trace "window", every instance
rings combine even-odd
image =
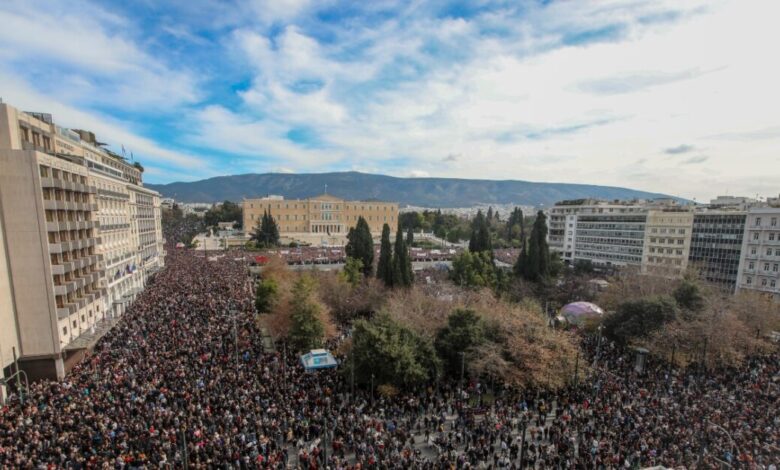
[[[757,232],[753,232],[753,240],[759,240],[759,233]]]
[[[751,255],[756,255],[757,252],[755,247],[752,247],[751,250]]]
[[[752,270],[756,267],[755,266],[754,262],[750,261],[752,262],[749,262],[748,269]]]
[[[764,271],[769,271],[769,263],[764,263]]]
[[[770,287],[775,288],[776,286],[776,280],[772,279],[770,282]]]
[[[63,335],[67,335],[67,326],[66,326],[62,328]]]
[[[761,217],[756,217],[755,222],[755,226],[757,226],[757,227],[761,225]]]
[[[766,287],[768,283],[766,278],[765,280],[765,278],[761,280],[761,285],[764,287]]]
[[[775,239],[775,235],[774,233],[770,233],[769,236],[769,241],[774,241]]]
[[[780,265],[778,263],[774,263],[773,266],[773,272],[778,272],[780,267]]]
[[[747,277],[746,280],[746,284],[748,285],[752,285],[752,279],[751,277]]]

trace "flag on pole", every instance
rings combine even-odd
[[[126,158],[126,151],[124,145],[121,145],[122,154],[123,158]]]

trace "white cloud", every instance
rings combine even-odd
[[[780,106],[771,105],[780,73],[780,67],[759,50],[765,45],[780,41],[780,31],[772,24],[779,5],[771,2],[656,2],[639,5],[635,2],[567,2],[533,10],[517,25],[518,35],[501,38],[481,34],[482,29],[513,23],[497,14],[465,20],[423,18],[384,22],[370,30],[356,28],[339,34],[338,41],[320,44],[299,27],[288,26],[273,42],[258,32],[243,31],[236,36],[257,72],[253,86],[242,95],[248,116],[260,112],[262,121],[249,121],[235,139],[261,139],[262,157],[290,158],[299,170],[322,167],[323,161],[358,162],[361,167],[381,167],[385,159],[407,158],[419,172],[447,176],[527,179],[629,186],[687,196],[714,196],[719,189],[710,182],[735,178],[748,182],[769,177],[780,178],[778,139],[721,139],[717,145],[703,140],[737,130],[741,136],[763,135],[780,120]],[[286,140],[286,130],[307,123],[321,138],[322,149],[311,150]],[[618,36],[581,45],[555,46],[567,32],[608,31],[615,24]],[[707,148],[707,157],[659,160],[662,150],[682,143],[696,149]],[[368,44],[360,58],[340,59],[346,44]],[[298,80],[319,80],[317,91],[302,93],[291,89]],[[641,171],[625,164],[640,158],[647,160]],[[655,21],[674,9],[683,9],[669,21]],[[716,172],[704,183],[701,177],[702,167]],[[739,190],[750,194],[758,185],[748,183]],[[429,52],[437,40],[444,46],[438,52]],[[463,55],[452,59],[441,58],[450,53]],[[743,164],[748,154],[752,165]]]
[[[5,71],[13,70],[20,74],[37,75],[32,81],[52,95],[66,97],[83,105],[93,103],[108,104],[126,109],[142,109],[149,106],[170,106],[197,101],[198,94],[194,77],[185,71],[175,70],[141,48],[128,36],[136,27],[125,19],[108,12],[97,5],[82,1],[62,2],[38,0],[32,1],[15,1],[0,2],[0,41],[3,45],[0,55],[0,63]],[[53,80],[50,74],[56,74],[57,78]]]
[[[107,142],[116,151],[123,145],[129,151],[133,152],[137,160],[151,169],[150,174],[165,172],[171,169],[159,169],[160,166],[178,168],[180,176],[188,175],[190,179],[207,176],[214,170],[210,163],[202,158],[162,147],[153,141],[132,132],[130,124],[103,115],[83,111],[64,103],[54,100],[31,89],[24,83],[0,72],[0,90],[14,98],[10,104],[22,110],[47,112],[52,114],[56,123],[64,127],[87,129],[95,133],[101,141]]]
[[[409,177],[418,178],[423,178],[428,177],[430,176],[429,172],[422,170],[411,170],[409,173]]]

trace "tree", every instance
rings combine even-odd
[[[471,360],[475,350],[485,342],[485,324],[474,310],[466,309],[458,309],[451,313],[446,324],[438,333],[434,344],[437,352],[443,362],[445,371],[452,377],[460,377],[462,361]],[[461,358],[461,352],[466,356]]]
[[[678,314],[678,308],[673,298],[666,296],[658,296],[635,300],[631,300],[621,303],[616,312],[606,316],[603,322],[605,335],[622,345],[627,345],[636,340],[649,337],[654,332],[675,319]]]
[[[704,298],[702,295],[699,285],[693,280],[686,277],[682,281],[674,291],[672,295],[680,307],[690,312],[696,312],[701,311],[704,306]]]
[[[269,313],[273,307],[278,295],[278,283],[272,278],[261,279],[256,288],[255,306],[258,313]]]
[[[492,247],[488,223],[480,209],[478,211],[476,216],[472,223],[472,230],[469,245],[469,252],[479,252],[488,251],[492,253]]]
[[[298,352],[320,347],[324,338],[325,328],[320,316],[322,307],[312,299],[314,284],[313,279],[307,275],[303,275],[293,284],[291,303],[292,311],[290,317],[291,321],[289,339],[291,346]]]
[[[363,265],[361,260],[351,257],[347,257],[345,265],[343,269],[342,273],[344,280],[350,284],[353,288],[358,286],[361,280],[362,276]]]
[[[381,237],[380,248],[380,253],[377,268],[376,276],[388,287],[393,287],[395,280],[393,269],[394,269],[392,246],[390,240],[390,228],[388,224],[384,224]]]
[[[549,278],[551,273],[551,260],[549,248],[547,241],[547,232],[546,217],[541,210],[537,214],[528,243],[527,249],[523,247],[517,261],[515,268],[515,272],[522,276],[524,279],[535,282],[542,282]]]
[[[257,222],[249,239],[254,241],[259,245],[264,247],[275,246],[279,244],[280,235],[279,234],[278,227],[272,215],[264,210],[262,218]]]
[[[487,287],[494,288],[497,283],[497,278],[496,269],[489,252],[473,252],[465,251],[453,257],[450,274],[451,280],[457,284],[466,287]]]
[[[345,248],[347,256],[358,259],[363,263],[363,272],[365,276],[370,276],[373,271],[373,264],[374,254],[373,239],[368,225],[365,219],[360,216],[355,227],[350,229],[347,236],[348,242]]]
[[[411,227],[407,229],[406,239],[406,243],[407,247],[412,247],[414,242],[414,233],[412,228]]]
[[[346,362],[347,374],[354,366],[354,377],[358,383],[368,384],[373,374],[375,384],[387,384],[406,388],[424,383],[438,376],[441,365],[431,341],[413,332],[395,321],[388,314],[380,313],[369,320],[361,319],[355,320],[350,355]]]
[[[243,219],[241,206],[226,199],[223,203],[214,206],[205,213],[203,218],[205,225],[210,227],[215,226],[220,222],[234,222],[240,228]]]
[[[392,272],[394,277],[393,284],[398,286],[407,287],[411,286],[413,281],[413,276],[410,256],[405,242],[402,229],[398,227],[396,236],[395,245],[392,261]]]
[[[507,241],[511,243],[511,241],[517,238],[524,241],[524,219],[522,209],[515,207],[512,212],[511,212],[506,224],[506,235]]]

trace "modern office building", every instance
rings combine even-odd
[[[89,132],[66,129],[55,124],[49,114],[23,112],[0,102],[0,222],[3,243],[0,270],[7,273],[7,283],[0,274],[1,322],[13,317],[13,322],[1,325],[4,331],[0,348],[4,365],[8,330],[16,336],[15,346],[21,368],[33,379],[43,377],[60,377],[107,331],[144,284],[145,277],[164,264],[161,231],[155,231],[154,262],[142,261],[152,251],[145,245],[135,242],[133,224],[143,224],[134,214],[132,195],[137,192],[146,193],[152,205],[157,202],[159,211],[159,195],[143,188],[140,169],[102,147]],[[114,274],[120,269],[124,276],[117,278]],[[139,266],[150,267],[135,274]]]
[[[250,233],[262,218],[264,212],[270,213],[276,222],[282,237],[314,244],[343,244],[350,228],[355,226],[360,216],[366,220],[373,235],[379,236],[385,223],[389,225],[392,232],[396,231],[398,220],[398,204],[378,201],[348,201],[326,194],[310,198],[289,200],[279,196],[243,200],[243,226],[246,233]]]
[[[754,207],[748,210],[742,246],[742,252],[737,280],[737,290],[746,289],[751,289],[763,292],[773,296],[776,300],[780,300],[780,207]]]
[[[678,277],[685,273],[688,265],[693,217],[693,210],[683,207],[664,210],[650,209],[647,214],[641,271],[647,273],[670,277]]]
[[[736,289],[747,212],[738,210],[710,210],[694,212],[690,245],[689,264],[692,268],[697,269],[704,279],[728,292],[734,293]]]

